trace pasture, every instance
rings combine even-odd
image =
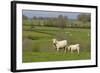
[[[72,60],[83,60],[90,59],[91,57],[91,50],[90,46],[91,48],[90,41],[91,43],[90,39],[91,35],[90,37],[90,29],[88,28],[89,29],[81,28],[63,28],[65,29],[53,27],[48,27],[36,26],[30,30],[31,27],[29,26],[23,26],[23,37],[22,35],[23,41],[23,48],[22,57],[23,57],[22,61],[26,63],[27,62],[40,62],[53,61],[57,61]],[[63,49],[61,49],[58,53],[56,50],[54,46],[53,47],[52,39],[55,38],[59,40],[63,40],[64,39],[68,41],[68,45],[73,44],[79,43],[80,45],[80,53],[79,56],[75,50],[73,54],[71,54],[71,53],[67,51],[65,54]]]

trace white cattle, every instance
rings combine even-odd
[[[72,45],[68,46],[68,51],[71,51],[72,54],[74,50],[75,52],[75,49],[78,53],[79,55],[80,47],[79,45],[81,44],[74,44],[76,45]]]
[[[53,43],[57,50],[58,51],[60,50],[58,49],[64,48],[64,49],[66,53],[67,44],[67,40],[57,41],[59,40],[53,39]]]

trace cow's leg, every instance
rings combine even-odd
[[[73,53],[73,49],[71,47],[71,53]]]
[[[59,48],[57,46],[57,52],[59,52]]]
[[[79,54],[79,48],[77,48],[78,56]]]
[[[69,46],[68,49],[69,53],[71,50]]]
[[[66,54],[66,49],[68,48],[64,47],[64,51]]]

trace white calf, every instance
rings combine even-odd
[[[68,47],[68,51],[72,50],[71,51],[72,54],[74,50],[75,52],[75,49],[78,53],[79,54],[80,49],[79,44],[74,44],[76,45],[71,45]]]

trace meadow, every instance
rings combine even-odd
[[[23,37],[22,35],[23,41],[23,48],[22,57],[23,57],[22,61],[26,63],[29,62],[40,62],[55,61],[73,60],[84,60],[91,59],[91,48],[90,41],[91,43],[90,39],[91,35],[90,32],[90,28],[63,28],[65,29],[54,27],[50,27],[40,26],[36,26],[30,30],[31,26],[23,26]],[[52,39],[55,38],[59,40],[63,40],[63,39],[68,41],[68,45],[79,43],[80,45],[80,52],[79,56],[75,50],[73,54],[71,54],[71,53],[67,51],[65,54],[63,49],[61,49],[58,53],[56,50],[54,46],[53,47]]]

